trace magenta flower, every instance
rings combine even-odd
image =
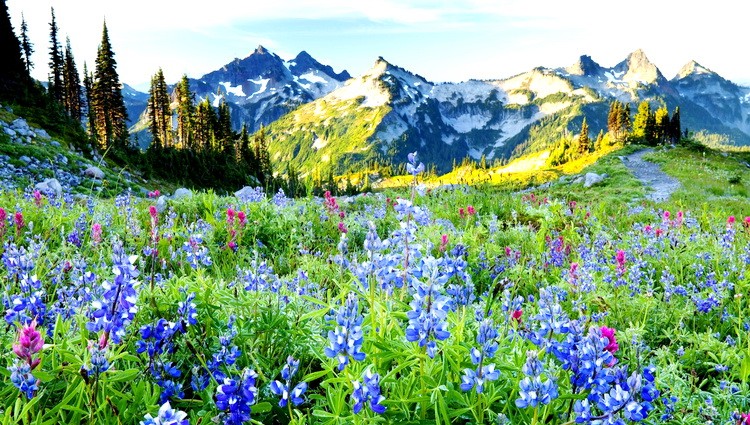
[[[39,358],[34,359],[33,356],[41,350],[44,344],[44,340],[41,334],[36,329],[36,319],[31,324],[22,328],[19,334],[19,338],[18,343],[12,345],[13,352],[22,360],[28,363],[28,364],[32,370],[41,362]]]
[[[463,207],[460,207],[459,210],[459,214],[460,218],[464,218],[465,216],[465,211]]]
[[[471,205],[468,205],[467,208],[467,213],[471,216],[473,216],[476,212],[475,208]]]
[[[25,226],[23,214],[20,212],[16,212],[14,216],[14,220],[17,231],[20,232],[21,228]]]
[[[35,205],[36,203],[37,207],[41,207],[42,201],[42,195],[40,191],[38,190],[34,190],[33,194]]]
[[[231,223],[230,224],[234,222],[235,215],[235,211],[230,207],[231,208],[228,208],[226,212],[227,216],[227,223]]]
[[[733,227],[734,224],[736,220],[734,216],[729,216],[727,220],[727,227],[729,228]]]
[[[157,220],[156,219],[158,216],[158,212],[155,206],[151,205],[153,206],[149,206],[149,214],[153,220]]]
[[[244,226],[246,222],[246,213],[242,211],[238,211],[237,213],[237,217],[241,226]]]
[[[613,354],[619,350],[619,346],[616,340],[615,335],[615,329],[604,326],[601,326],[601,332],[602,336],[607,338],[609,342],[607,346],[603,350],[608,351]]]
[[[740,413],[740,418],[737,422],[737,425],[750,425],[750,413]]]
[[[347,227],[346,226],[343,222],[339,222],[338,225],[338,230],[343,233],[347,233],[348,231]]]
[[[514,310],[511,315],[511,318],[520,324],[522,320],[523,310],[521,309],[517,309],[519,310]]]
[[[625,269],[626,256],[624,251],[622,250],[618,250],[615,257],[617,264],[617,270],[620,274],[624,273]]]
[[[441,239],[440,247],[439,248],[440,252],[444,252],[446,250],[448,242],[448,235],[446,234],[442,234]]]
[[[92,237],[92,239],[95,245],[101,242],[102,238],[102,229],[101,224],[97,223],[93,223],[91,231]]]

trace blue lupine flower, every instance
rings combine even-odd
[[[325,348],[325,353],[328,358],[338,358],[338,371],[343,370],[349,362],[350,357],[357,361],[361,361],[365,359],[365,354],[360,350],[363,342],[363,334],[361,325],[364,319],[362,315],[359,313],[358,298],[355,293],[350,293],[347,297],[346,303],[340,307],[336,316],[336,326],[333,331],[329,331],[328,335],[331,346]]]
[[[245,369],[240,379],[225,378],[222,383],[217,387],[216,396],[216,408],[222,412],[219,418],[223,420],[223,425],[240,425],[251,420],[251,406],[255,403],[258,391],[255,385],[257,375],[253,370]]]
[[[415,270],[415,277],[426,277],[426,282],[418,281],[410,305],[413,309],[406,313],[409,321],[405,334],[407,340],[411,342],[418,342],[420,347],[426,347],[426,352],[430,358],[434,358],[437,351],[435,340],[446,340],[450,335],[447,326],[446,318],[449,308],[449,299],[439,291],[449,277],[440,271],[438,260],[432,257],[428,257],[423,259],[419,268]]]
[[[102,284],[104,292],[101,298],[92,302],[90,320],[86,325],[88,331],[97,332],[104,330],[114,343],[119,343],[125,334],[125,329],[132,321],[138,309],[136,305],[137,295],[135,288],[135,278],[140,274],[134,266],[137,256],[126,256],[121,242],[117,241],[113,244],[113,270],[115,277],[112,282],[107,281]]]
[[[554,399],[558,397],[557,383],[552,379],[548,379],[542,382],[542,376],[544,369],[536,351],[527,351],[527,360],[521,371],[527,376],[519,383],[520,390],[519,397],[515,402],[516,406],[520,408],[530,407],[535,408],[540,404],[548,404]]]
[[[292,377],[296,374],[299,366],[299,360],[295,360],[291,355],[287,359],[287,363],[282,370],[281,375],[285,382],[283,382],[277,380],[272,382],[270,388],[273,393],[282,397],[279,403],[279,407],[285,407],[290,399],[295,406],[297,406],[304,402],[303,394],[307,388],[307,382],[300,382],[290,391]]]
[[[191,268],[196,269],[201,265],[207,267],[213,264],[206,247],[202,245],[203,241],[203,238],[201,234],[193,234],[182,244],[182,249]]]
[[[159,409],[156,419],[149,414],[145,414],[145,420],[140,422],[141,425],[189,425],[189,420],[187,419],[187,413],[171,408],[169,401],[166,401]]]
[[[484,365],[486,359],[493,358],[498,348],[496,340],[498,333],[490,319],[484,319],[480,325],[476,339],[478,344],[480,344],[480,349],[473,347],[470,353],[471,360],[474,365],[478,365],[476,370],[468,368],[464,369],[464,373],[460,387],[464,391],[468,391],[476,386],[477,393],[482,393],[485,381],[493,381],[499,379],[499,371],[495,370],[495,364]]]
[[[416,177],[420,173],[424,172],[425,168],[424,164],[420,162],[417,166],[417,152],[414,152],[407,155],[408,162],[406,166],[407,168],[407,172],[412,175]]]
[[[375,373],[368,367],[362,375],[363,383],[356,381],[352,381],[353,390],[351,397],[353,404],[353,411],[356,415],[362,410],[364,403],[369,401],[369,407],[374,413],[383,414],[387,408],[380,403],[386,399],[381,394],[379,383],[380,379],[379,374]]]
[[[90,364],[82,366],[82,370],[86,371],[87,375],[95,380],[103,373],[107,371],[110,367],[110,364],[106,356],[106,348],[100,348],[97,343],[91,343],[89,346],[90,360]]]
[[[36,377],[35,378],[31,372],[30,365],[26,362],[17,361],[13,366],[8,367],[8,369],[11,373],[11,383],[23,393],[28,400],[34,397],[35,393],[39,388],[38,386],[39,382]]]

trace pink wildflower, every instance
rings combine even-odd
[[[468,205],[467,207],[467,211],[470,216],[473,216],[476,212],[475,208],[471,205]]]
[[[37,207],[41,207],[42,201],[42,195],[40,191],[38,190],[34,190],[33,195],[34,201],[37,206]]]
[[[231,224],[232,223],[233,223],[235,216],[235,212],[231,207],[229,208],[228,208],[226,212],[227,216],[227,222]]]
[[[92,239],[95,244],[97,244],[101,242],[102,238],[102,229],[101,224],[95,222],[92,226]]]
[[[19,339],[17,344],[13,344],[12,348],[14,353],[21,359],[27,362],[32,370],[40,363],[40,358],[33,359],[33,356],[41,350],[44,344],[43,336],[36,329],[36,320],[32,320],[31,324],[22,328],[19,334]]]
[[[440,252],[444,252],[447,246],[448,242],[448,235],[446,234],[442,234],[441,239],[441,241],[439,249]]]
[[[520,324],[522,319],[523,311],[522,309],[517,309],[512,312],[511,317],[514,320],[518,323]]]
[[[619,273],[623,273],[625,271],[625,267],[626,257],[625,252],[622,250],[618,250],[615,257],[617,264],[617,269]]]
[[[613,354],[619,350],[619,346],[616,340],[615,334],[616,330],[602,325],[601,330],[602,337],[608,338],[609,343],[603,350],[608,351]]]
[[[242,211],[238,211],[237,213],[237,217],[239,221],[240,225],[244,226],[246,223],[246,213]]]
[[[727,227],[729,228],[733,227],[734,224],[736,220],[734,216],[729,216],[727,220]]]
[[[347,233],[348,231],[345,224],[343,222],[339,222],[338,225],[338,230],[343,233]]]
[[[463,207],[460,207],[459,210],[459,214],[460,218],[464,218],[465,216],[465,211]]]

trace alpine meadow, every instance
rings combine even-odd
[[[574,37],[568,12],[546,0],[520,5],[493,5],[469,0],[431,5],[413,1],[347,5],[327,0],[256,5],[220,0],[199,12],[179,3],[63,2],[0,0],[0,291],[4,323],[0,330],[0,425],[123,424],[148,425],[363,424],[594,424],[750,425],[750,88],[721,76],[741,66],[720,60],[715,71],[691,59],[670,79],[637,47],[609,67],[580,52],[565,66],[537,66],[506,78],[488,77],[465,58],[476,53],[491,72],[496,63],[487,59],[501,43],[557,57],[555,38]],[[412,70],[433,65],[426,53],[445,42],[442,72],[475,72],[482,78],[434,82]],[[679,50],[676,35],[657,32],[636,39],[662,59]],[[586,38],[593,52],[604,55],[632,31],[613,25],[613,35]],[[608,19],[606,7],[594,2],[577,23],[603,28],[589,18]],[[216,61],[229,47],[251,52],[243,58]],[[703,44],[684,42],[700,58],[717,56]],[[503,50],[503,62],[525,61]],[[337,69],[344,57],[357,71]],[[360,64],[363,50],[375,60]],[[147,67],[140,83],[129,80]],[[451,51],[451,37],[463,47]]]

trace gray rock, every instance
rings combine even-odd
[[[32,159],[25,155],[24,155],[20,157],[19,160],[28,164],[32,162]]]
[[[35,184],[35,188],[41,192],[49,193],[53,191],[57,197],[61,196],[63,190],[61,185],[57,179],[46,179],[45,181]]]
[[[55,161],[64,165],[68,165],[68,159],[65,155],[61,154],[57,154],[55,158]]]
[[[591,173],[585,173],[583,187],[588,188],[596,184],[601,182],[606,178],[609,176],[606,174],[598,174],[589,172]]]
[[[89,166],[84,172],[84,176],[89,177],[95,179],[103,179],[105,176],[104,172],[99,168],[95,166]]]
[[[45,130],[41,129],[36,129],[38,130],[35,130],[36,137],[39,138],[46,140],[48,140],[51,138],[50,136]]]
[[[241,189],[235,192],[234,195],[241,200],[246,202],[251,200],[255,200],[263,196],[262,190],[257,190],[250,186],[246,186]]]
[[[11,127],[16,130],[23,130],[27,131],[30,130],[28,123],[23,119],[22,118],[18,118],[11,123]]]
[[[161,213],[165,212],[167,207],[167,201],[165,196],[161,195],[157,200],[156,205],[155,205],[158,212]]]
[[[50,145],[56,147],[61,147],[61,146],[60,142],[54,140],[50,142]]]
[[[584,176],[577,176],[571,180],[569,184],[578,184],[583,183],[584,179]]]
[[[173,193],[172,199],[176,199],[189,198],[193,195],[191,190],[184,188],[180,188],[176,190],[175,189],[174,195]]]
[[[5,133],[6,134],[10,137],[13,138],[16,136],[16,132],[12,128],[6,127],[3,128],[3,129]]]

